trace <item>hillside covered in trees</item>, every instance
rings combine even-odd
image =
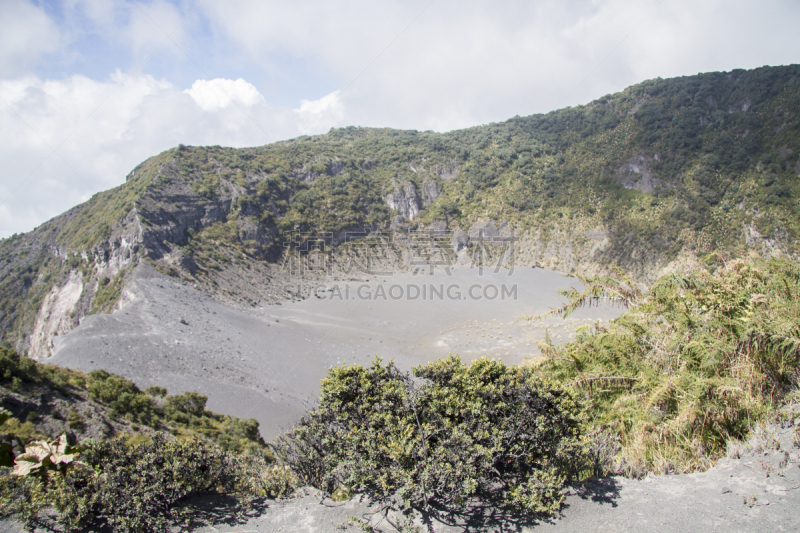
[[[329,233],[432,227],[454,231],[490,221],[521,238],[517,262],[565,271],[600,273],[617,264],[641,281],[652,281],[675,261],[687,263],[715,251],[732,257],[754,248],[760,255],[796,255],[800,218],[800,66],[792,65],[646,81],[586,105],[445,133],[350,127],[255,148],[191,147],[182,145],[146,160],[131,172],[123,185],[100,194],[32,231],[0,242],[0,336],[9,345],[45,356],[51,335],[68,331],[86,314],[111,310],[122,294],[126,276],[139,260],[152,260],[163,273],[185,279],[235,305],[253,305],[282,295],[269,287],[285,249],[285,231]],[[252,280],[238,285],[230,280],[245,270]],[[66,310],[54,318],[50,311],[60,300]]]

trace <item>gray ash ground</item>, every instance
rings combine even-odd
[[[355,279],[328,280],[328,291],[320,290],[308,299],[261,305],[244,311],[224,305],[187,283],[178,282],[143,264],[138,267],[126,289],[126,304],[114,313],[89,316],[69,334],[56,338],[52,357],[43,362],[84,370],[104,369],[132,380],[142,389],[152,385],[165,386],[171,395],[192,390],[209,396],[208,408],[218,412],[258,420],[267,440],[290,428],[316,400],[321,380],[331,367],[347,363],[370,364],[376,355],[405,369],[457,353],[468,361],[484,356],[499,358],[512,365],[538,354],[538,342],[545,339],[545,329],[555,343],[569,340],[577,327],[616,316],[620,310],[604,308],[583,309],[567,320],[554,319],[538,322],[516,321],[520,316],[542,313],[564,301],[555,291],[579,283],[575,280],[547,270],[529,268],[498,272],[465,268],[413,276],[409,274]],[[516,296],[502,294],[502,286],[511,292],[516,284]],[[415,287],[424,287],[426,297],[417,296]]]

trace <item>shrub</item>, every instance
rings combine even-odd
[[[21,381],[34,382],[38,380],[38,374],[36,371],[36,366],[34,361],[25,357],[20,357],[18,353],[14,350],[0,346],[0,367],[3,371],[0,375],[0,380],[5,381],[12,381],[14,377]]]
[[[571,302],[553,312],[562,315],[606,297],[633,307],[609,326],[581,331],[575,341],[562,347],[545,346],[538,371],[584,392],[596,413],[595,429],[616,435],[620,446],[614,471],[639,478],[651,470],[659,473],[704,470],[725,454],[728,441],[744,439],[755,422],[773,412],[795,387],[800,369],[800,307],[797,302],[800,271],[797,263],[784,260],[758,261],[737,259],[724,263],[715,274],[703,271],[661,278],[645,295],[631,289],[631,284],[602,278],[581,278],[587,291],[565,291]]]
[[[0,382],[10,382],[11,386],[15,391],[20,392],[25,388],[25,384],[45,384],[63,392],[68,392],[70,385],[80,386],[84,380],[82,372],[50,365],[42,365],[27,357],[21,356],[13,349],[0,346]]]
[[[162,398],[166,396],[168,392],[166,388],[158,386],[152,386],[145,389],[145,392],[149,395],[153,397],[160,397]]]
[[[111,374],[103,370],[95,370],[90,372],[87,385],[91,399],[103,403],[112,409],[112,416],[123,416],[128,415],[132,420],[147,424],[153,417],[155,405],[151,397],[139,390],[134,383],[119,376]]]
[[[48,502],[45,485],[42,480],[36,477],[20,477],[12,475],[9,468],[0,468],[0,517],[13,517],[28,526],[35,524],[42,509]]]
[[[110,312],[119,300],[126,274],[126,270],[122,270],[114,276],[113,280],[105,276],[101,277],[98,281],[97,289],[92,302],[92,307],[88,314],[94,314],[100,312]]]
[[[244,459],[198,441],[167,440],[162,434],[155,434],[150,440],[132,447],[120,439],[95,445],[86,451],[81,459],[92,468],[75,469],[58,480],[58,487],[50,495],[60,514],[57,521],[68,528],[107,526],[114,531],[129,532],[167,531],[171,525],[188,521],[192,510],[182,505],[182,499],[195,494],[207,492],[218,492],[246,498],[257,494],[264,464]]]
[[[205,413],[205,407],[207,400],[207,396],[199,394],[195,392],[187,392],[183,394],[171,396],[167,398],[164,404],[164,410],[166,415],[171,418],[179,418],[181,414],[197,417],[202,417]]]
[[[505,366],[502,362],[482,359],[465,366],[458,357],[452,357],[413,369],[413,376],[398,370],[391,362],[384,367],[378,358],[369,369],[356,365],[333,369],[323,381],[319,406],[274,445],[278,455],[290,464],[303,481],[330,493],[339,488],[362,491],[374,500],[388,504],[398,494],[406,507],[425,508],[431,505],[458,506],[472,498],[498,499],[530,512],[551,513],[558,509],[563,498],[560,489],[579,453],[580,406],[571,393],[554,384],[535,377],[529,369]]]
[[[253,496],[281,496],[291,489],[293,476],[283,469],[269,468],[263,459],[226,453],[219,448],[197,441],[168,440],[160,433],[150,438],[138,439],[136,445],[123,438],[99,444],[87,441],[80,463],[73,461],[64,437],[53,443],[33,443],[26,448],[26,453],[17,457],[14,475],[9,475],[9,469],[0,469],[0,516],[13,516],[29,527],[44,520],[40,512],[47,505],[52,505],[59,513],[55,521],[67,530],[96,528],[122,532],[163,532],[180,523],[190,526],[193,510],[186,502],[186,498],[200,493],[217,492],[240,498],[246,505]],[[233,512],[241,512],[245,507],[238,506]],[[44,524],[52,529],[52,523]]]
[[[75,430],[82,431],[85,427],[85,422],[83,416],[73,408],[69,410],[67,417],[67,421],[70,428]]]

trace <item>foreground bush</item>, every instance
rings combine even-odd
[[[86,381],[82,372],[50,365],[40,364],[29,358],[21,356],[13,349],[0,345],[0,384],[20,393],[26,385],[45,385],[57,390],[64,392],[71,386],[83,387]]]
[[[567,292],[572,301],[555,312],[564,314],[602,298],[613,298],[632,307],[607,328],[583,329],[574,342],[561,347],[545,346],[537,371],[583,392],[593,405],[598,434],[613,434],[621,445],[611,470],[637,478],[649,472],[686,472],[707,468],[725,453],[728,441],[744,439],[757,421],[774,412],[797,385],[800,374],[800,264],[784,260],[737,260],[721,263],[717,272],[698,271],[689,275],[663,277],[645,294],[639,294],[631,282],[598,278],[582,280],[587,287],[585,293]]]
[[[356,365],[333,369],[323,381],[319,407],[274,445],[277,452],[305,482],[331,493],[337,490],[364,492],[375,501],[388,503],[397,496],[405,507],[458,506],[475,497],[503,502],[534,513],[549,513],[559,509],[563,496],[560,489],[579,455],[580,405],[571,393],[552,383],[536,378],[529,369],[512,367],[485,358],[466,366],[456,357],[414,368],[415,379],[390,364],[383,366],[378,359],[369,369]]]
[[[13,515],[30,525],[40,518],[39,513],[45,505],[53,505],[58,512],[57,522],[68,530],[105,526],[120,532],[160,532],[169,530],[170,526],[191,522],[192,508],[183,504],[188,496],[211,492],[236,496],[246,501],[257,495],[275,496],[287,490],[286,475],[279,475],[262,460],[255,457],[231,454],[201,442],[183,442],[176,439],[168,440],[161,434],[156,434],[143,444],[129,445],[122,439],[92,445],[80,455],[81,464],[61,475],[39,476],[8,476],[8,471],[0,480],[0,509],[3,515]]]

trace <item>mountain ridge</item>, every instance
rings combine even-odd
[[[30,232],[0,241],[0,339],[34,357],[47,357],[54,336],[65,334],[90,313],[109,311],[124,303],[126,278],[141,260],[150,262],[162,273],[192,285],[231,305],[247,307],[299,296],[286,291],[286,233],[325,234],[340,242],[346,233],[421,230],[464,234],[452,251],[472,253],[469,235],[488,225],[517,237],[515,263],[597,275],[619,265],[644,283],[666,272],[695,268],[709,252],[730,256],[748,253],[797,257],[800,222],[797,201],[800,190],[800,65],[649,80],[581,106],[445,133],[350,127],[253,148],[191,147],[180,145],[137,164],[122,185],[100,193]],[[391,261],[396,268],[409,263],[402,252]],[[347,246],[333,251],[344,262]]]

